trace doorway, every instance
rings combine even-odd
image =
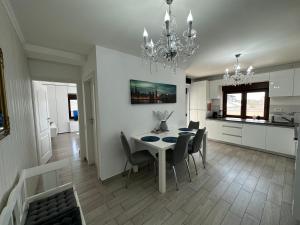
[[[66,158],[71,158],[74,160],[80,160],[80,147],[79,124],[79,114],[77,98],[77,84],[73,83],[50,82],[40,81],[33,81],[34,112],[35,116],[37,136],[38,156],[41,165],[50,161],[55,161]]]
[[[91,165],[95,164],[97,168],[98,174],[99,176],[99,157],[98,152],[97,131],[97,125],[96,100],[95,95],[96,97],[95,80],[94,75],[91,75],[90,77],[83,81],[84,108],[85,112],[84,114],[85,116],[84,120],[85,125],[86,145],[86,158],[89,165]]]

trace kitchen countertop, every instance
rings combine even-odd
[[[285,127],[290,128],[294,128],[300,125],[296,123],[290,124],[292,123],[285,123],[271,122],[266,120],[248,119],[235,118],[229,117],[224,117],[222,118],[205,118],[208,120],[212,120],[226,122],[233,122],[237,123],[254,124],[261,125],[272,126]]]

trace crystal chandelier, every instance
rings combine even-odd
[[[143,38],[144,41],[142,45],[142,58],[150,62],[150,71],[151,69],[151,63],[162,63],[166,69],[167,66],[172,69],[175,73],[177,67],[180,60],[185,61],[189,57],[195,54],[195,52],[198,48],[198,46],[195,42],[197,33],[192,27],[193,18],[190,10],[187,20],[187,30],[183,32],[183,42],[176,32],[177,27],[175,18],[172,14],[171,9],[171,5],[174,0],[165,0],[168,5],[165,16],[164,21],[163,30],[159,39],[155,44],[151,38],[149,42],[149,38],[147,30],[144,27]]]
[[[242,73],[241,70],[241,65],[239,62],[239,58],[241,55],[242,54],[237,54],[235,55],[236,59],[236,63],[234,65],[234,74],[229,74],[229,69],[227,68],[223,77],[223,81],[224,85],[233,85],[235,86],[243,84],[251,84],[253,79],[254,72],[253,71],[253,67],[251,66],[248,67],[247,72],[246,74]]]

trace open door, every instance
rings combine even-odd
[[[85,116],[85,123],[86,145],[86,157],[89,165],[94,164],[96,164],[97,169],[99,165],[97,151],[97,123],[95,103],[95,87],[94,80],[92,77],[91,79],[84,81],[84,94]]]
[[[34,106],[35,120],[36,134],[37,146],[38,152],[39,164],[43,164],[47,163],[52,156],[52,149],[50,131],[48,102],[47,95],[47,89],[45,85],[43,85],[37,81],[33,81],[33,88]]]

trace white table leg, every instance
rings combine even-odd
[[[166,155],[164,150],[160,150],[159,153],[159,190],[161,193],[165,193],[166,191]]]

